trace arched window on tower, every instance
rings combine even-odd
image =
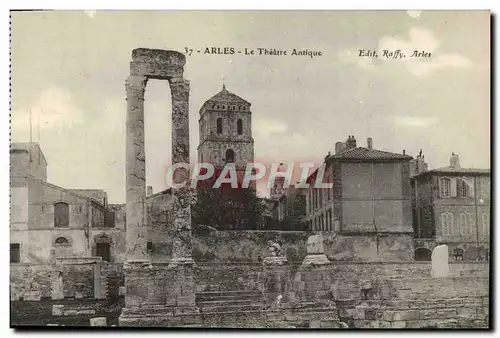
[[[243,133],[243,124],[241,119],[238,119],[237,122],[237,133],[238,135],[242,135]]]
[[[217,118],[217,134],[222,134],[222,118]]]
[[[54,226],[57,227],[69,227],[69,207],[67,203],[61,202],[59,202],[54,204]]]
[[[234,163],[235,161],[235,154],[233,150],[232,149],[228,149],[226,152],[226,163]]]

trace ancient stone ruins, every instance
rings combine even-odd
[[[126,206],[107,205],[106,198],[93,191],[64,189],[46,182],[46,163],[38,146],[18,145],[11,153],[13,172],[19,171],[27,156],[38,156],[38,167],[13,179],[13,200],[27,200],[27,188],[32,189],[42,202],[35,201],[38,214],[31,217],[40,223],[28,226],[28,208],[17,208],[20,222],[11,221],[11,320],[14,325],[73,325],[147,327],[250,328],[489,328],[489,262],[470,250],[451,259],[449,253],[460,249],[432,240],[414,238],[412,215],[409,156],[373,150],[371,137],[367,148],[357,147],[353,136],[345,143],[339,142],[339,152],[329,157],[335,187],[318,198],[315,191],[306,191],[310,226],[308,230],[286,231],[257,228],[227,231],[192,222],[191,208],[195,197],[189,188],[174,188],[155,194],[148,193],[146,179],[144,95],[149,79],[166,80],[170,86],[172,106],[172,164],[189,162],[189,108],[190,82],[184,78],[185,55],[176,51],[138,48],[133,50],[129,76],[126,81]],[[222,91],[204,104],[200,112],[204,133],[202,137],[212,143],[203,145],[200,156],[226,162],[253,161],[253,140],[251,136],[250,103],[226,90],[224,85]],[[222,132],[222,116],[232,116],[228,125],[234,126],[236,152],[218,146],[229,136],[228,127]],[[384,181],[378,187],[370,181],[364,201],[357,190],[359,178],[368,176],[375,182]],[[311,208],[311,203],[328,199],[332,206],[326,213]],[[181,182],[191,177],[188,169],[180,168],[175,171],[174,182]],[[359,172],[358,156],[365,158],[376,154],[377,163],[366,161],[366,168]],[[478,234],[476,240],[468,241],[467,246],[479,252]],[[357,227],[361,218],[373,221],[368,228]],[[425,188],[427,173],[416,182]],[[367,194],[377,189],[386,199]],[[343,168],[349,168],[347,177],[342,176]],[[484,212],[489,212],[489,200],[484,205]],[[44,238],[40,228],[49,229]],[[39,242],[29,232],[34,229]],[[113,226],[104,225],[111,219]],[[430,218],[422,216],[424,223]]]
[[[240,263],[214,260],[197,263],[192,259],[193,241],[191,227],[189,191],[174,188],[172,253],[168,262],[149,262],[147,253],[144,124],[144,93],[148,79],[168,80],[172,95],[172,161],[189,163],[189,82],[183,78],[183,68],[186,62],[184,55],[175,51],[137,49],[132,52],[131,72],[127,82],[127,202],[126,209],[127,261],[124,266],[125,280],[125,305],[119,319],[120,326],[207,327],[269,327],[292,328],[298,327],[333,328],[359,327],[367,328],[440,327],[484,327],[488,325],[488,268],[477,269],[462,265],[450,273],[447,261],[439,252],[433,254],[439,262],[427,263],[383,261],[365,263],[354,260],[330,261],[325,254],[324,244],[326,240],[321,233],[310,236],[301,246],[306,252],[302,262],[289,262],[285,243],[268,242],[266,256],[261,263]],[[335,243],[337,236],[331,235],[329,239]],[[391,233],[382,240],[391,241]],[[185,171],[181,173],[184,178],[190,173]]]

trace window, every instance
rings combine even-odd
[[[459,231],[460,235],[464,237],[473,235],[474,230],[473,226],[473,222],[472,215],[466,212],[462,212],[460,215],[460,224]]]
[[[20,244],[18,243],[11,243],[10,246],[10,263],[19,263],[20,261]]]
[[[147,250],[148,252],[152,252],[153,250],[153,243],[150,241],[148,241],[147,244]]]
[[[241,119],[238,119],[237,122],[237,133],[238,135],[242,135],[243,133],[243,124]]]
[[[217,134],[222,134],[222,128],[223,130],[222,123],[222,118],[217,118]]]
[[[487,240],[489,238],[490,228],[490,224],[489,213],[483,213],[481,217],[482,217],[481,224],[482,235],[481,236],[483,240]]]
[[[228,149],[226,152],[226,163],[234,163],[235,161],[235,154],[233,150],[232,149]]]
[[[69,208],[68,204],[63,202],[59,202],[59,203],[54,204],[54,226],[57,227],[69,227]]]
[[[441,214],[441,220],[442,230],[443,236],[453,236],[454,232],[453,214],[449,212],[446,212]]]
[[[69,245],[69,241],[65,238],[63,237],[59,237],[53,242],[57,245],[61,245],[61,246],[65,245]]]
[[[453,250],[453,255],[454,259],[459,261],[463,261],[463,256],[464,254],[463,249],[460,249],[458,248]]]
[[[440,189],[441,196],[443,196],[447,197],[451,195],[450,192],[450,186],[451,188],[450,179],[448,178],[442,178],[440,182]]]
[[[457,190],[460,197],[465,197],[469,196],[469,189],[467,181],[463,179],[458,179],[457,182]]]
[[[431,261],[431,257],[432,253],[431,250],[430,250],[426,248],[417,248],[414,252],[414,257],[415,261]]]

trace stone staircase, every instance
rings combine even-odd
[[[260,291],[254,290],[240,290],[236,291],[201,292],[196,294],[196,304],[202,313],[233,313],[239,311],[261,311],[264,307],[264,299]]]

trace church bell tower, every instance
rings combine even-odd
[[[234,163],[238,172],[240,173],[245,170],[247,163],[253,162],[254,158],[254,141],[252,137],[250,103],[242,98],[228,91],[224,84],[222,90],[204,103],[199,112],[199,130],[200,140],[198,148],[198,161],[201,163],[211,163],[217,170],[222,168],[228,163]]]

